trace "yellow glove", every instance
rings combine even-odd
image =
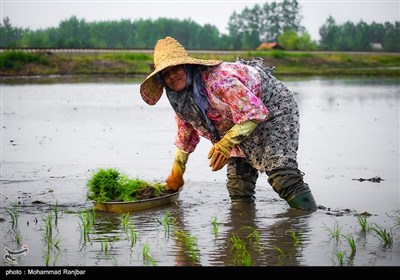
[[[181,187],[184,185],[183,174],[185,171],[186,164],[189,156],[189,153],[185,153],[185,152],[178,148],[176,148],[174,161],[173,164],[171,173],[166,180],[167,185],[170,190],[176,191]]]
[[[248,121],[243,123],[234,125],[224,136],[220,141],[213,145],[211,149],[208,154],[208,159],[212,159],[210,161],[209,167],[212,167],[212,171],[216,171],[221,169],[228,162],[232,148],[236,145],[241,143],[245,138],[253,132],[257,125],[257,124],[252,121]]]

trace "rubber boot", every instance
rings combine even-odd
[[[279,169],[268,173],[268,183],[273,187],[274,191],[278,193],[280,197],[286,200],[291,208],[295,208],[300,210],[312,212],[316,210],[317,206],[314,199],[308,184],[303,181],[303,174],[300,170],[296,169]]]
[[[256,184],[258,177],[258,171],[252,167],[247,163],[243,160],[239,158],[234,158],[229,161],[227,168],[227,184],[226,184],[230,197],[232,201],[239,200],[245,200],[251,202],[255,200],[255,190]]]
[[[305,211],[314,212],[317,208],[315,201],[311,192],[311,191],[304,193],[297,196],[288,202],[289,206],[292,208],[294,208]]]

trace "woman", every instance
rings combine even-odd
[[[292,92],[272,75],[273,68],[264,67],[262,59],[250,61],[239,60],[235,64],[216,60],[203,60],[190,57],[182,45],[172,37],[167,37],[158,41],[154,50],[154,62],[155,70],[141,83],[140,92],[143,100],[150,105],[154,105],[160,99],[164,89],[171,105],[175,112],[178,129],[176,140],[176,148],[175,157],[171,173],[166,181],[170,189],[177,190],[184,185],[183,175],[189,155],[196,148],[201,136],[210,140],[213,144],[208,157],[213,172],[219,170],[227,164],[227,188],[231,199],[254,199],[256,182],[260,171],[268,174],[268,182],[279,196],[287,201],[290,207],[308,211],[315,211],[317,207],[308,185],[303,180],[303,173],[298,169],[297,154],[299,135],[299,115],[297,103]]]

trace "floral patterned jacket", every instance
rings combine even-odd
[[[268,117],[268,110],[261,100],[262,91],[262,82],[260,74],[255,68],[239,63],[234,63],[224,62],[219,65],[214,67],[208,67],[202,71],[201,75],[205,83],[208,97],[208,105],[207,116],[211,120],[222,138],[233,125],[251,120],[257,123],[266,121]],[[178,131],[175,141],[177,147],[188,153],[193,152],[200,140],[200,136],[211,139],[209,132],[203,129],[194,126],[190,123],[185,121],[176,116]],[[237,145],[231,152],[231,156],[243,157],[245,156]]]

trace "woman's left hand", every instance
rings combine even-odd
[[[230,150],[227,151],[226,147],[222,146],[223,142],[222,144],[221,141],[213,145],[208,154],[208,159],[210,159],[210,162],[209,167],[212,167],[212,171],[217,171],[224,167],[227,163],[229,159]]]
[[[212,171],[216,171],[219,170],[226,165],[230,157],[230,153],[235,144],[238,144],[244,139],[256,128],[257,124],[251,120],[240,124],[235,124],[224,136],[220,141],[213,145],[211,149],[208,154],[208,159],[211,159],[209,167],[212,167]]]

